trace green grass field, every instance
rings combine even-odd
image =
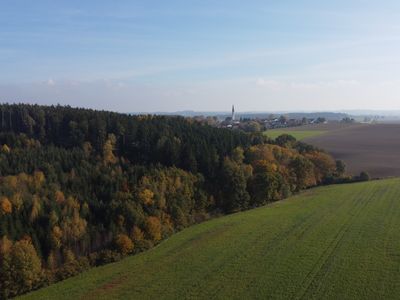
[[[274,139],[283,134],[287,134],[291,135],[297,139],[297,140],[301,140],[312,137],[324,134],[327,131],[321,130],[294,130],[290,128],[286,128],[284,129],[274,129],[265,131],[264,134],[268,136],[269,138]]]
[[[246,299],[250,298],[267,299],[400,299],[400,179],[378,181],[323,187],[307,191],[302,194],[268,206],[215,219],[187,229],[173,236],[148,252],[127,258],[120,262],[93,269],[83,274],[22,297],[22,299],[194,299]]]

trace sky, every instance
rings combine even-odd
[[[362,109],[400,110],[400,1],[391,0],[373,1],[351,0],[320,1],[312,0],[252,1],[234,0],[147,0],[139,1],[79,0],[58,1],[50,0],[0,0],[0,101],[48,104],[63,104],[124,112],[167,112],[187,110],[204,111],[229,111],[233,103],[238,111],[316,111]]]

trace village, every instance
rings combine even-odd
[[[256,115],[252,116],[248,114],[241,116],[236,113],[234,105],[232,105],[231,115],[229,116],[224,115],[220,116],[194,116],[193,119],[199,122],[219,128],[238,129],[248,132],[259,132],[271,129],[293,127],[311,124],[320,124],[329,122],[325,117],[300,117],[294,118],[284,114],[266,114],[263,116]]]

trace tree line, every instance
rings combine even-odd
[[[215,128],[184,117],[138,116],[62,106],[45,106],[18,104],[2,104],[0,111],[0,298],[8,298],[72,276],[93,266],[115,261],[126,255],[140,252],[150,248],[172,234],[192,224],[203,221],[213,216],[245,210],[284,198],[299,191],[313,186],[340,181],[344,178],[344,164],[321,150],[284,135],[272,142],[261,134]]]

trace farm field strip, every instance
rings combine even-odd
[[[20,299],[148,299],[152,298],[173,299],[181,298],[220,299],[224,298],[241,299],[245,298],[274,299],[343,299],[348,298],[397,299],[400,295],[400,218],[400,178],[361,183],[321,187],[264,207],[215,219],[183,230],[150,251],[125,259],[120,262],[93,269],[83,274],[22,297]]]
[[[293,136],[294,137],[298,140],[302,140],[308,138],[314,137],[325,134],[328,131],[322,130],[293,130],[292,128],[289,128],[285,129],[276,129],[268,130],[263,133],[271,139],[275,139],[279,136],[284,134],[288,134]]]
[[[369,126],[368,124],[350,123],[332,122],[325,124],[312,124],[300,126],[272,129],[264,131],[264,134],[273,139],[274,139],[283,134],[288,134],[293,136],[298,140],[306,140],[320,137],[322,136],[336,134],[341,135],[341,132],[347,132],[347,131]]]
[[[356,124],[354,125],[345,127],[337,130],[333,129],[323,134],[305,138],[305,142],[325,150],[329,153],[336,159],[342,160],[346,163],[349,174],[357,175],[362,171],[367,171],[372,177],[377,178],[400,176],[400,158],[398,151],[400,144],[400,124]]]
[[[362,171],[367,171],[373,178],[400,177],[400,157],[397,150],[400,146],[400,124],[359,124],[329,123],[325,124],[310,125],[279,129],[269,130],[263,133],[273,139],[283,134],[290,134],[296,138],[326,151],[336,159],[343,160],[347,166],[347,170],[350,175],[357,175]]]

